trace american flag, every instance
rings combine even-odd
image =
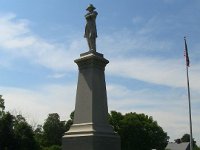
[[[185,44],[184,57],[185,55],[186,65],[188,68],[190,66],[190,62],[188,54],[188,50],[187,46],[186,37],[184,37]]]

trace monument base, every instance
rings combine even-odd
[[[89,135],[83,135],[78,137],[76,136],[63,137],[62,146],[62,150],[120,150],[121,148],[120,144],[120,140],[119,136],[107,135],[96,135],[93,134]]]
[[[95,125],[91,123],[88,123],[84,124],[73,124],[69,131],[64,134],[62,141],[62,150],[119,150],[121,149],[120,138],[118,134],[114,132],[113,131],[112,127],[109,125]]]

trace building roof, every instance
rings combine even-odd
[[[167,148],[166,146],[166,150],[187,150],[187,149],[189,146],[189,142],[185,142],[181,143],[177,144],[179,143],[168,143]]]

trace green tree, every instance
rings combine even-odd
[[[71,111],[70,118],[66,123],[65,125],[66,131],[68,131],[73,123],[74,116],[74,112],[76,111],[73,111],[72,113]]]
[[[156,121],[153,120],[153,118],[148,116],[144,114],[128,113],[124,115],[118,112],[114,111],[112,111],[109,117],[109,121],[113,126],[115,131],[118,132],[121,138],[121,142],[122,150],[133,150],[131,149],[138,150],[152,150],[150,149],[164,150],[168,142],[169,137],[168,137],[166,132],[164,132],[162,128],[158,125]]]
[[[4,100],[2,97],[2,95],[0,95],[0,149],[14,149],[15,147],[15,138],[13,128],[13,122],[14,116],[9,113],[10,112],[5,112],[4,109],[5,109]]]
[[[181,142],[190,142],[190,135],[188,134],[184,134],[181,138]],[[193,140],[194,142],[194,139]]]
[[[4,104],[4,100],[0,94],[0,150],[36,150],[39,148],[34,138],[34,134],[31,126],[26,122],[25,118],[21,115],[17,115],[16,117],[7,112],[4,111],[5,107]]]
[[[3,111],[5,109],[4,100],[2,97],[2,95],[0,95],[0,107]]]
[[[34,133],[32,127],[26,122],[25,118],[21,115],[17,115],[15,118],[14,125],[14,131],[16,139],[17,144],[17,148],[15,149],[23,150],[27,150],[27,149],[31,150],[35,150],[39,149],[39,146],[36,141],[34,137]]]
[[[180,140],[182,142],[190,142],[190,134],[187,134],[187,133],[183,135]],[[199,150],[200,149],[196,144],[196,142],[193,137],[193,150]]]
[[[5,106],[4,103],[4,98],[3,100],[2,95],[0,95],[0,117],[2,117],[4,113]]]
[[[1,150],[8,149],[8,150],[15,149],[16,144],[15,137],[13,129],[13,119],[14,117],[8,112],[4,113],[0,118],[0,148]]]
[[[43,146],[48,147],[52,146],[53,145],[61,145],[62,137],[63,136],[65,131],[66,131],[65,126],[65,122],[61,121],[60,122],[60,118],[58,114],[56,113],[51,113],[53,114],[49,114],[49,115],[45,122],[43,126],[43,139],[44,141]]]
[[[43,130],[42,125],[37,125],[37,127],[34,131],[34,135],[35,139],[41,148],[42,145],[44,145],[43,142],[44,144],[43,134]]]
[[[200,150],[200,147],[196,146],[192,149],[195,150]]]
[[[52,145],[52,146],[44,148],[43,150],[61,150],[61,146],[56,145]]]
[[[111,112],[109,115],[109,119],[108,117],[109,122],[113,127],[115,132],[119,132],[121,125],[121,119],[122,121],[124,117],[120,112],[112,111]]]

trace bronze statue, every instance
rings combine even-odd
[[[87,40],[90,52],[91,51],[96,51],[96,40],[97,36],[96,21],[95,21],[98,14],[96,11],[93,11],[96,9],[91,3],[86,10],[89,12],[85,15],[86,21],[85,32],[84,37],[88,39]]]

